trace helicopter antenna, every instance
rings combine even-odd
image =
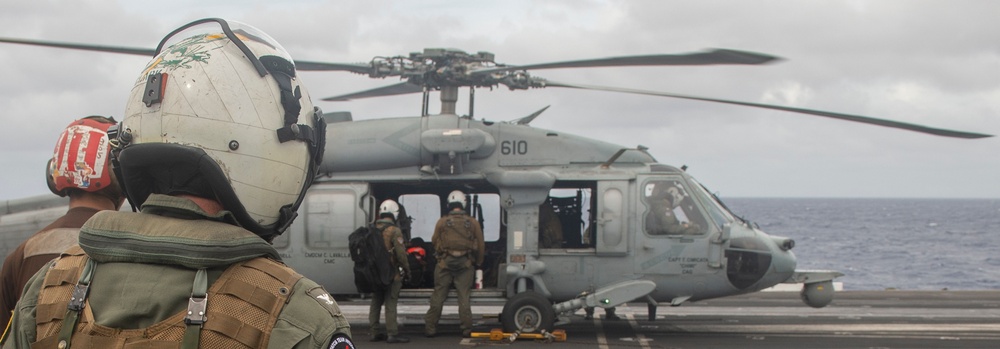
[[[421,116],[428,116],[429,114],[429,98],[430,92],[428,87],[424,87],[423,89],[422,102],[421,112]]]
[[[468,119],[472,119],[474,115],[475,91],[475,87],[470,87],[469,94],[469,106]]]

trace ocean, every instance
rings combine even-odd
[[[847,275],[836,280],[844,283],[844,290],[1000,290],[1000,199],[869,199],[771,198],[722,198],[733,212],[754,223],[769,234],[793,238],[797,242],[793,250],[798,260],[798,269],[825,269],[839,271]]]

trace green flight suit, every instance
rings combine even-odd
[[[478,222],[464,211],[457,209],[451,211],[437,222],[432,239],[437,259],[434,276],[435,286],[430,301],[430,307],[425,316],[425,333],[430,336],[437,335],[437,326],[449,288],[454,285],[457,294],[460,323],[460,327],[464,335],[468,335],[472,328],[470,294],[475,275],[475,268],[482,265],[485,255],[485,244],[482,230]]]
[[[402,283],[401,275],[397,273],[394,277],[391,285],[381,292],[373,291],[369,314],[370,334],[373,340],[383,335],[394,336],[398,335],[397,310],[397,305]],[[391,259],[391,265],[398,271],[401,267],[404,274],[409,276],[410,272],[404,240],[401,231],[391,219],[378,219],[374,225],[381,233],[385,248],[390,251]],[[380,324],[380,319],[382,305],[385,304],[385,311],[386,321],[384,330]]]
[[[265,258],[281,262],[272,246],[251,232],[236,226],[234,217],[227,210],[211,216],[188,199],[153,194],[145,202],[140,213],[105,211],[96,215],[81,228],[80,245],[90,258],[97,262],[87,299],[87,307],[93,314],[96,324],[121,329],[145,329],[187,309],[197,269],[207,269],[209,286],[232,264],[255,258]],[[315,282],[303,277],[295,283],[270,330],[267,344],[269,348],[329,348],[332,341],[350,340],[350,325],[331,295]],[[23,297],[18,303],[9,334],[3,348],[28,348],[36,339],[36,310],[41,310],[39,296],[48,268],[44,268],[30,280]],[[211,345],[202,341],[201,347]]]

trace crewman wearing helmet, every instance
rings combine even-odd
[[[482,265],[485,255],[485,244],[482,230],[478,222],[466,213],[466,199],[463,192],[455,190],[448,195],[448,214],[438,220],[432,237],[432,241],[437,259],[434,275],[434,289],[430,301],[430,307],[425,316],[425,334],[429,337],[434,337],[437,333],[437,325],[449,288],[454,284],[457,293],[460,323],[463,337],[469,337],[472,328],[470,294],[474,279],[475,269]]]
[[[382,241],[389,252],[391,266],[403,274],[396,273],[390,286],[386,289],[373,292],[370,305],[369,320],[372,341],[379,341],[384,340],[388,343],[408,343],[409,339],[398,334],[397,313],[397,303],[402,285],[402,276],[411,277],[403,235],[396,223],[400,210],[399,205],[393,200],[386,200],[381,203],[379,210],[379,219],[375,221],[375,226],[381,234]],[[380,324],[379,319],[383,303],[385,307],[386,324],[384,329]]]
[[[654,186],[653,192],[649,199],[650,210],[647,216],[646,223],[646,229],[648,234],[655,235],[696,235],[703,232],[702,228],[695,223],[683,222],[678,219],[674,210],[680,205],[684,198],[684,196],[676,185],[663,183],[659,183]]]
[[[71,122],[61,134],[47,167],[46,180],[49,188],[54,194],[69,198],[69,209],[67,213],[33,235],[7,256],[0,271],[0,326],[6,327],[23,288],[34,274],[46,264],[68,248],[77,244],[79,229],[85,221],[101,210],[117,210],[126,199],[110,167],[110,146],[107,136],[107,129],[116,123],[113,119],[100,116],[90,116]]]
[[[139,212],[101,211],[80,229],[79,246],[68,250],[30,281],[12,321],[11,336],[3,348],[142,347],[217,348],[352,348],[349,325],[330,293],[285,265],[270,242],[288,228],[305,193],[317,173],[325,141],[325,125],[297,76],[292,59],[267,35],[249,26],[214,18],[195,21],[169,34],[156,49],[157,53],[135,84],[125,109],[125,119],[108,135],[112,143],[113,165],[129,201]]]

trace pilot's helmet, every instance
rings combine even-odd
[[[658,203],[672,207],[677,207],[683,198],[683,195],[678,187],[675,184],[659,183],[655,185],[655,186],[650,197],[652,201]]]
[[[50,190],[57,195],[64,197],[74,190],[98,193],[106,196],[118,205],[122,197],[121,189],[114,175],[110,165],[110,145],[106,130],[117,123],[114,119],[101,116],[89,116],[71,122],[60,135],[54,149],[52,158],[47,162],[46,181]]]
[[[150,194],[187,194],[219,200],[226,210],[232,212],[241,226],[269,241],[284,231],[291,223],[306,191],[316,175],[325,142],[325,124],[297,75],[293,60],[281,46],[266,34],[246,24],[211,18],[192,22],[174,31],[161,41],[155,56],[139,76],[129,97],[118,137],[113,141],[127,195],[134,205],[142,205]]]
[[[666,189],[666,193],[673,207],[679,206],[684,197],[679,188],[675,186],[671,186]]]
[[[466,198],[464,193],[458,190],[455,190],[448,194],[448,206],[450,210],[456,207],[463,209],[465,209],[466,205]]]
[[[391,200],[386,200],[381,203],[379,210],[379,216],[384,218],[387,214],[394,220],[398,219],[399,209],[399,205],[395,201],[390,199]]]

